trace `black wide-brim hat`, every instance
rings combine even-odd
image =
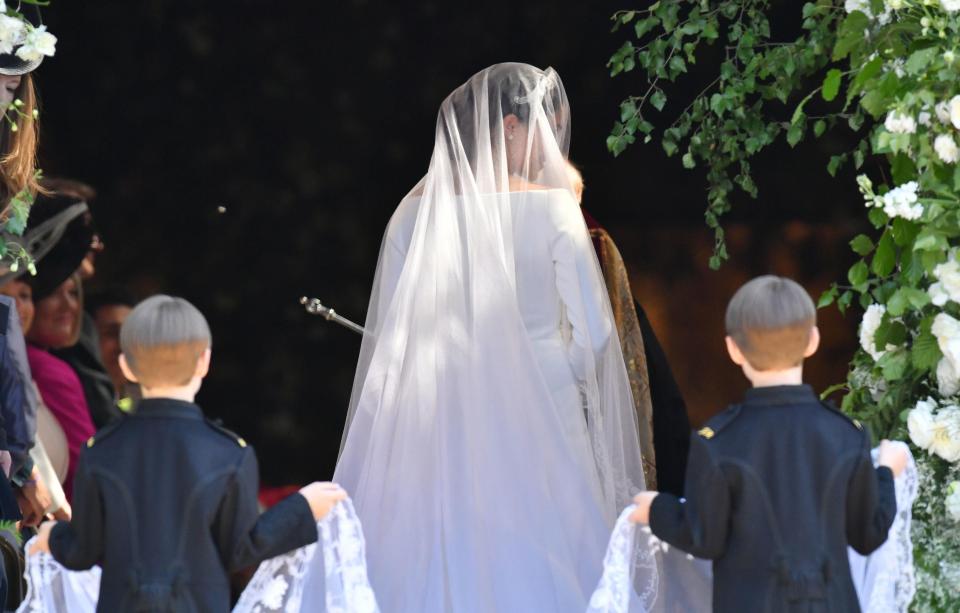
[[[8,270],[0,276],[0,285],[18,278],[32,286],[34,302],[51,294],[78,269],[90,249],[95,232],[92,217],[85,201],[71,196],[55,195],[38,195],[31,209],[24,235],[19,237],[5,233],[3,237],[7,242],[22,245],[35,262],[37,274],[30,276],[21,265],[16,271]]]
[[[43,57],[31,61],[23,60],[14,53],[0,54],[0,74],[10,76],[16,76],[26,74],[35,70],[43,62]],[[42,25],[39,7],[33,4],[21,3],[17,9],[32,26],[36,27]]]

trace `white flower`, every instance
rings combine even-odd
[[[903,8],[904,4],[904,0],[887,0],[885,3],[886,8],[890,10],[899,10]]]
[[[929,397],[925,400],[918,401],[915,408],[908,413],[907,421],[908,431],[911,441],[918,447],[925,450],[928,449],[933,439],[934,421],[933,411],[937,406],[936,401]]]
[[[940,122],[946,125],[951,124],[950,105],[948,101],[943,101],[936,104],[934,108],[936,116]]]
[[[950,164],[956,163],[960,157],[960,150],[951,136],[944,134],[937,136],[934,142],[934,148],[941,161]]]
[[[939,361],[936,373],[939,394],[943,397],[949,397],[955,395],[960,389],[960,373],[958,373],[953,364],[948,358],[944,357]]]
[[[861,347],[876,361],[880,359],[887,350],[895,349],[895,346],[888,344],[885,350],[877,350],[875,342],[875,334],[880,325],[886,310],[883,305],[872,304],[866,309],[861,323],[859,336]]]
[[[951,64],[955,61],[956,57],[954,52],[951,49],[943,53],[943,58],[946,63]]]
[[[944,357],[950,360],[955,370],[960,371],[960,330],[960,322],[952,317],[944,313],[940,313],[935,318],[931,330],[932,334],[936,337],[938,344]]]
[[[932,283],[927,292],[931,299],[932,304],[936,306],[944,306],[951,298],[941,283]]]
[[[12,52],[15,46],[22,43],[26,34],[24,22],[17,18],[8,16],[4,14],[0,14],[0,53],[8,54]]]
[[[958,253],[957,249],[952,249],[946,262],[939,264],[934,268],[933,274],[938,282],[931,285],[928,291],[935,306],[943,306],[949,300],[960,303],[960,260],[958,260]]]
[[[948,12],[952,12],[960,10],[960,0],[940,0],[940,3],[943,9]]]
[[[909,220],[914,220],[919,218],[923,213],[923,206],[918,201],[917,193],[918,185],[916,181],[910,181],[891,190],[882,196],[882,202],[884,211],[890,218],[899,217]]]
[[[927,110],[922,110],[918,115],[917,121],[921,125],[927,127],[931,126],[931,113]]]
[[[954,481],[948,485],[947,491],[948,495],[945,499],[945,506],[949,516],[956,522],[960,522],[960,482]]]
[[[957,462],[960,458],[960,408],[952,406],[939,412],[934,419],[933,435],[929,450],[949,462]]]
[[[949,114],[951,123],[955,128],[960,129],[960,95],[952,97],[948,104]]]
[[[45,56],[53,56],[55,53],[55,47],[57,39],[54,35],[46,31],[46,26],[42,25],[35,28],[31,28],[27,34],[23,45],[16,50],[16,55],[25,61],[35,61],[41,59]]]
[[[892,133],[903,133],[912,134],[916,132],[916,122],[912,116],[901,113],[898,111],[891,111],[887,116],[884,125],[887,130]]]

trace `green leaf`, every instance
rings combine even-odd
[[[866,82],[870,79],[879,74],[883,66],[883,61],[882,57],[878,55],[864,65],[857,73],[850,85],[848,97],[861,90]]]
[[[877,118],[885,114],[887,107],[887,97],[878,89],[871,89],[860,100],[861,105],[872,117]]]
[[[924,71],[929,64],[937,55],[939,51],[939,47],[930,47],[928,48],[919,50],[912,53],[905,63],[904,68],[907,73],[911,75],[917,75]]]
[[[860,260],[849,269],[848,274],[848,279],[853,287],[859,287],[865,285],[869,272],[867,265],[863,260]]]
[[[874,227],[879,229],[885,226],[889,219],[883,209],[874,207],[868,211],[868,218]]]
[[[826,123],[823,119],[819,119],[814,123],[813,132],[816,137],[820,137],[825,131],[826,127]]]
[[[682,57],[674,55],[676,56],[672,57],[669,63],[670,68],[677,72],[687,72],[686,63]]]
[[[889,382],[893,382],[902,378],[909,363],[910,355],[905,351],[889,351],[881,358],[878,364],[881,368],[882,374],[885,380]]]
[[[691,169],[695,167],[696,163],[692,155],[688,150],[682,157],[682,163],[684,168]]]
[[[886,304],[886,309],[890,316],[895,317],[901,317],[905,311],[908,304],[908,301],[905,295],[903,294],[902,289],[898,289],[889,299]]]
[[[831,156],[830,160],[827,166],[827,170],[829,174],[833,177],[835,177],[840,165],[846,161],[847,154],[840,154],[838,155]]]
[[[831,69],[827,74],[823,82],[822,89],[822,96],[825,101],[831,101],[835,99],[838,93],[842,78],[842,72],[837,69]]]
[[[878,244],[872,260],[872,269],[875,275],[879,277],[886,277],[893,271],[895,263],[895,250],[894,243],[889,231],[886,231],[882,236]]]
[[[838,288],[834,284],[834,286],[823,292],[818,301],[817,308],[820,309],[830,305],[835,301],[837,297],[839,292]]]
[[[662,111],[665,105],[667,99],[665,93],[661,90],[658,89],[651,95],[650,99],[651,105],[655,107],[658,111]]]
[[[917,169],[910,157],[905,153],[898,153],[893,159],[891,165],[891,170],[893,182],[898,185],[905,183],[916,178],[917,173]]]
[[[911,246],[920,231],[920,227],[917,223],[898,217],[893,220],[892,225],[892,232],[895,244],[900,247],[906,247]]]
[[[852,301],[853,295],[852,291],[847,290],[841,294],[837,301],[838,310],[842,313],[845,313],[847,308],[849,308]]]
[[[864,33],[870,27],[870,22],[867,16],[861,11],[855,11],[847,15],[838,30],[837,41],[834,47],[832,57],[834,61],[840,60],[849,55],[850,51],[860,45],[864,39]]]
[[[659,24],[658,17],[652,16],[645,19],[637,21],[634,26],[635,34],[638,39],[643,37],[648,32],[654,28]]]
[[[870,238],[863,234],[860,234],[850,241],[850,245],[853,251],[859,255],[864,256],[870,253],[874,248],[874,244]]]
[[[930,330],[931,320],[922,325],[920,332],[913,343],[911,351],[911,361],[914,367],[922,371],[929,371],[935,369],[942,357],[942,353],[940,349],[937,341]]]
[[[911,305],[916,309],[921,309],[930,303],[930,295],[925,291],[917,288],[909,287],[904,287],[899,290],[903,293]]]
[[[787,133],[787,141],[790,146],[793,147],[803,139],[805,128],[805,124],[801,121],[791,125]]]

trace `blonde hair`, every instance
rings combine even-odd
[[[575,164],[574,164],[567,159],[566,164],[567,175],[573,191],[578,203],[581,203],[585,184],[581,173]]]
[[[794,281],[781,277],[767,275],[753,279],[740,288],[731,299],[726,312],[726,330],[750,365],[757,371],[784,369],[797,366],[802,363],[816,320],[816,311],[812,300],[807,292]]]
[[[0,129],[0,195],[2,202],[0,217],[5,217],[8,211],[11,199],[26,188],[32,196],[42,190],[37,183],[36,174],[37,151],[39,135],[39,123],[34,116],[34,111],[38,109],[38,101],[31,74],[22,75],[20,84],[15,93],[15,98],[23,102],[15,121],[17,128],[14,132],[10,121],[3,120]]]
[[[188,384],[196,372],[198,361],[206,350],[210,348],[212,340],[208,324],[201,312],[189,302],[181,298],[164,295],[156,295],[139,303],[125,320],[120,333],[121,350],[129,368],[143,386],[147,388],[171,386],[182,386]]]

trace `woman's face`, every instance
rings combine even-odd
[[[73,343],[80,311],[80,301],[79,288],[75,278],[71,277],[64,282],[50,295],[40,300],[36,304],[34,321],[27,338],[32,342],[43,347],[58,349],[68,346]]]
[[[6,295],[15,299],[21,327],[22,331],[26,335],[30,329],[34,318],[35,309],[32,296],[32,288],[25,282],[18,280],[14,280],[0,287],[0,294]]]
[[[15,98],[17,89],[21,82],[22,76],[18,76],[0,75],[0,111],[5,112]]]

